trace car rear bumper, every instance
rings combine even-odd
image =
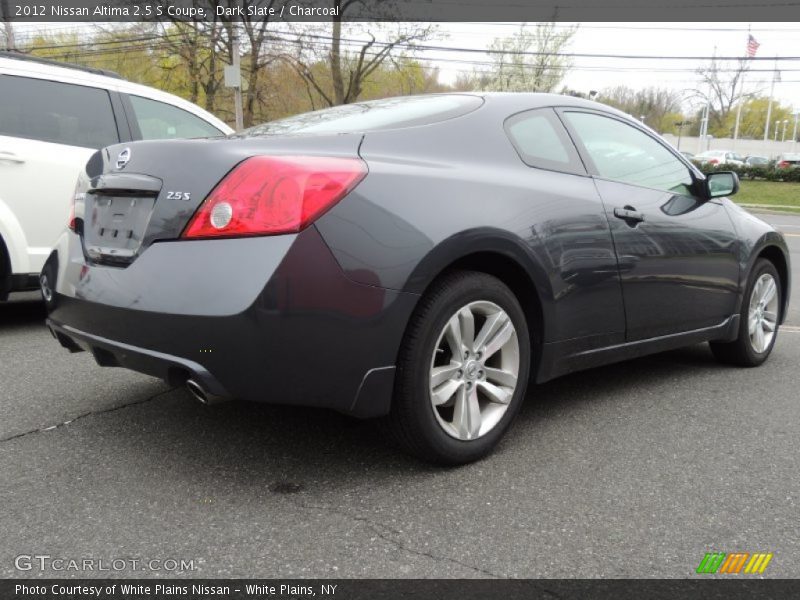
[[[67,232],[48,262],[55,282],[53,302],[48,303],[48,326],[65,348],[90,351],[100,366],[121,366],[163,379],[175,385],[194,379],[210,395],[256,401],[326,407],[365,418],[388,413],[393,383],[394,365],[404,329],[418,296],[354,282],[343,272],[314,226],[297,235],[224,240],[161,242],[148,247],[137,260],[124,269],[87,263],[77,235]]]
[[[174,385],[184,384],[189,380],[195,381],[208,393],[226,399],[231,395],[214,376],[201,364],[193,360],[127,344],[105,338],[82,331],[68,325],[61,325],[48,318],[46,324],[51,333],[63,347],[73,352],[84,351],[90,352],[99,366],[122,367],[160,378]]]

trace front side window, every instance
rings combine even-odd
[[[129,96],[143,140],[209,137],[216,137],[222,135],[221,131],[204,120],[184,110],[168,104],[134,95]]]
[[[508,119],[505,124],[506,131],[521,159],[529,166],[573,173],[586,174],[573,145],[552,108],[544,108],[529,111],[514,116]]]
[[[693,180],[690,170],[666,148],[650,136],[636,128],[617,119],[591,113],[575,112],[565,112],[564,116],[573,128],[594,165],[598,175],[603,178],[684,195],[691,195]]]
[[[26,77],[2,75],[0,79],[0,135],[18,137],[65,145],[97,149],[119,142],[119,137],[108,91],[103,89]]]

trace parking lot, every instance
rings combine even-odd
[[[190,569],[142,571],[129,565],[115,574],[132,576],[267,577],[690,577],[706,552],[773,552],[765,577],[800,577],[798,446],[800,435],[800,217],[766,216],[789,235],[794,269],[793,307],[770,361],[760,369],[744,370],[718,365],[703,345],[576,374],[531,389],[516,425],[494,454],[480,463],[452,470],[433,468],[402,456],[386,444],[372,422],[351,420],[330,412],[236,403],[204,407],[185,391],[128,371],[98,368],[86,353],[72,355],[60,348],[45,329],[40,304],[21,300],[0,307],[0,577],[109,576],[108,572],[19,571],[14,567],[17,555],[45,555],[67,559],[192,560]]]

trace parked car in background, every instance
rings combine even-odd
[[[707,164],[712,165],[724,165],[724,164],[740,166],[744,166],[744,158],[736,153],[726,150],[709,150],[696,155],[692,159],[703,165]]]
[[[225,123],[193,104],[170,94],[126,81],[112,73],[34,58],[16,53],[0,52],[0,300],[5,300],[10,292],[39,288],[39,273],[67,218],[75,182],[90,156],[104,146],[138,140],[222,136],[233,132]]]
[[[755,167],[767,167],[770,162],[769,158],[762,156],[756,156],[752,155],[746,157],[744,161],[746,166]]]
[[[751,368],[767,360],[787,313],[791,272],[787,243],[778,231],[727,199],[740,187],[735,172],[702,173],[652,130],[616,109],[578,98],[548,94],[464,94],[393,98],[345,105],[265,124],[227,139],[152,141],[113,145],[93,155],[75,190],[73,216],[44,268],[54,287],[46,291],[49,327],[64,348],[89,350],[100,366],[121,366],[185,385],[202,402],[232,399],[327,407],[356,417],[385,417],[387,428],[407,451],[437,463],[456,464],[478,459],[491,450],[511,424],[531,381],[542,382],[582,369],[707,341],[719,360]]]
[[[778,169],[793,169],[800,168],[800,153],[784,153],[779,156],[777,160],[776,165]]]

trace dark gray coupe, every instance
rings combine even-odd
[[[581,369],[706,341],[722,361],[756,367],[769,357],[789,302],[789,255],[780,233],[726,199],[738,190],[737,176],[722,172],[706,177],[655,133],[627,115],[592,101],[546,94],[449,94],[391,99],[343,106],[270,123],[228,138],[139,142],[106,147],[90,160],[76,190],[73,216],[40,277],[53,333],[65,348],[89,350],[100,365],[128,367],[185,386],[204,402],[230,398],[331,408],[358,417],[380,417],[405,449],[425,459],[450,465],[476,460],[492,449],[513,421],[530,382],[541,382]]]

